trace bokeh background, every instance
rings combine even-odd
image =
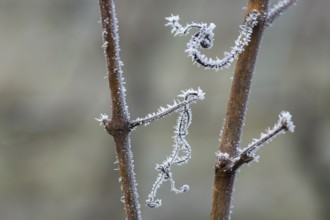
[[[55,220],[124,219],[115,153],[113,140],[94,119],[101,113],[110,113],[110,102],[102,46],[98,2],[86,0],[0,0],[0,220]],[[282,15],[264,34],[253,81],[242,145],[246,146],[251,140],[277,121],[277,116],[283,109],[292,112],[297,132],[280,136],[260,150],[260,162],[243,167],[237,178],[234,196],[233,219],[258,220],[287,220],[291,219],[310,220],[330,220],[330,116],[330,0],[302,1]],[[183,23],[194,21],[213,22],[217,25],[215,47],[206,54],[219,57],[233,45],[243,19],[243,8],[247,1],[215,0],[140,0],[134,1],[123,0],[116,1],[119,21],[121,53],[127,86],[127,98],[132,119],[143,116],[171,102],[182,89],[201,87],[206,93],[206,100],[193,106],[193,121],[188,139],[193,149],[193,156],[188,165],[173,168],[177,185],[190,184],[190,191],[184,194],[176,195],[169,191],[169,184],[165,183],[158,192],[164,206],[152,210],[144,204],[157,173],[154,169],[156,163],[160,163],[171,152],[173,129],[177,115],[172,115],[147,127],[138,128],[132,135],[132,142],[139,193],[144,219],[208,219],[211,203],[215,154],[219,144],[218,139],[224,116],[234,67],[218,72],[203,69],[193,65],[184,52],[188,37],[172,37],[164,19],[171,14],[180,14]]]

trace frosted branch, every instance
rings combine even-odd
[[[188,134],[188,129],[191,123],[192,119],[192,113],[189,104],[198,100],[204,98],[204,93],[199,89],[197,91],[191,90],[184,91],[179,97],[184,97],[184,100],[180,103],[180,107],[175,110],[180,111],[175,128],[174,133],[174,140],[173,149],[171,155],[166,158],[161,164],[156,164],[156,169],[159,173],[157,178],[153,186],[146,202],[149,207],[154,208],[161,206],[161,200],[156,198],[158,190],[162,184],[166,181],[170,181],[171,187],[171,191],[175,192],[176,194],[185,192],[189,190],[189,185],[184,185],[179,188],[176,187],[171,170],[171,166],[174,164],[181,165],[187,163],[191,157],[191,148],[189,144],[186,139],[186,137]],[[163,112],[175,111],[173,106],[167,110],[163,110]],[[185,104],[181,106],[181,103],[185,103]]]
[[[143,118],[138,118],[134,120],[130,123],[130,127],[131,129],[135,127],[140,125],[144,125],[146,126],[150,124],[152,122],[160,119],[176,111],[182,111],[185,107],[186,106],[199,100],[203,100],[205,95],[203,91],[199,88],[198,89],[198,90],[189,89],[185,91],[182,91],[182,94],[178,95],[178,97],[183,97],[185,98],[181,101],[176,101],[171,105],[167,105],[167,107],[160,107],[157,111],[157,112],[149,114]]]
[[[244,25],[240,25],[241,31],[235,43],[230,52],[224,52],[224,58],[220,59],[219,58],[213,59],[207,57],[198,50],[202,48],[208,49],[212,48],[214,39],[214,34],[213,30],[215,29],[216,25],[212,23],[208,24],[204,23],[193,23],[182,26],[179,22],[179,16],[174,16],[174,15],[164,18],[169,22],[164,25],[172,27],[171,33],[175,36],[183,36],[189,33],[190,29],[195,28],[199,29],[199,31],[192,35],[191,39],[187,44],[186,52],[188,53],[188,57],[192,57],[192,60],[196,63],[203,66],[207,69],[219,70],[224,68],[228,68],[233,61],[238,57],[238,55],[244,51],[244,47],[248,45],[251,39],[253,28],[257,25],[258,21],[257,20],[260,14],[256,11],[248,13]]]
[[[299,0],[281,0],[271,8],[268,13],[266,21],[266,25],[271,25],[275,19],[279,17],[283,12],[291,6],[295,4]]]
[[[259,158],[255,154],[260,148],[262,146],[265,144],[270,142],[276,136],[284,133],[287,131],[294,132],[295,127],[291,119],[292,117],[290,113],[284,111],[280,113],[278,121],[273,127],[274,128],[268,128],[265,133],[261,133],[260,137],[258,139],[254,139],[246,148],[242,150],[238,158],[233,159],[233,170],[235,170],[239,168],[242,164],[247,163],[248,163],[253,160],[257,160]]]
[[[257,160],[259,158],[255,154],[263,145],[270,142],[274,137],[287,131],[294,132],[295,127],[291,119],[292,117],[290,113],[284,111],[280,113],[278,121],[272,128],[268,128],[265,133],[261,133],[260,137],[258,139],[254,139],[246,148],[240,150],[239,156],[235,158],[230,157],[228,153],[225,153],[220,151],[216,153],[217,158],[217,162],[216,166],[224,171],[224,172],[237,170],[240,166],[253,160]]]

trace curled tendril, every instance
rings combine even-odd
[[[199,29],[191,38],[187,44],[186,52],[190,58],[191,56],[195,63],[203,66],[207,69],[219,70],[224,68],[228,68],[233,61],[238,57],[238,55],[244,51],[244,47],[248,45],[250,41],[253,30],[253,28],[257,25],[260,14],[256,11],[251,11],[246,17],[244,25],[240,25],[241,31],[235,43],[230,52],[225,52],[222,59],[217,58],[215,59],[209,58],[207,57],[199,51],[202,48],[209,49],[213,47],[214,35],[214,30],[216,25],[212,23],[208,24],[204,23],[193,23],[182,26],[179,22],[180,19],[179,16],[172,16],[165,18],[168,22],[165,26],[171,26],[172,28],[171,32],[176,36],[178,35],[181,36],[187,35],[192,28],[196,28]]]
[[[156,198],[156,194],[162,183],[166,181],[170,181],[171,187],[171,191],[178,193],[176,194],[185,192],[189,190],[189,185],[184,185],[179,188],[176,188],[174,179],[173,178],[171,170],[171,166],[174,164],[181,165],[187,163],[191,157],[191,148],[189,144],[186,139],[186,137],[188,134],[188,129],[191,123],[192,117],[191,110],[189,104],[187,104],[180,111],[174,133],[174,142],[172,154],[165,159],[161,164],[156,164],[156,169],[159,173],[146,202],[149,207],[154,208],[161,206],[161,200]],[[193,100],[202,95],[200,91],[189,90],[184,92],[180,97],[184,97],[184,101],[185,101],[190,104],[190,100]]]

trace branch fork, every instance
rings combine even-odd
[[[182,165],[187,163],[191,157],[191,148],[185,137],[189,134],[188,129],[192,121],[192,113],[189,105],[204,99],[205,93],[199,88],[196,90],[190,89],[183,91],[178,97],[184,100],[175,100],[173,104],[166,107],[161,107],[154,113],[149,114],[142,118],[138,118],[128,123],[128,125],[123,127],[121,124],[116,124],[116,122],[109,119],[107,114],[100,114],[99,118],[94,118],[101,124],[99,125],[104,126],[108,133],[114,136],[118,133],[120,133],[129,128],[129,132],[138,126],[142,125],[146,126],[153,122],[162,118],[174,112],[179,112],[179,114],[174,132],[174,143],[172,153],[161,164],[157,164],[155,169],[159,172],[159,174],[146,201],[148,206],[152,208],[156,208],[161,206],[161,200],[156,198],[157,192],[160,187],[165,181],[169,181],[171,184],[171,191],[175,192],[176,194],[185,192],[189,190],[189,185],[184,185],[176,189],[174,178],[171,169],[172,164]]]

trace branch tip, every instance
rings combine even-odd
[[[292,133],[294,132],[295,126],[292,121],[292,116],[289,112],[285,111],[282,111],[279,116],[279,120],[278,123],[280,123],[284,128]]]
[[[265,144],[270,142],[275,137],[280,134],[284,133],[287,131],[294,132],[295,127],[292,121],[292,117],[290,113],[286,111],[282,111],[279,115],[279,117],[278,122],[272,127],[274,128],[268,128],[265,133],[261,133],[260,137],[258,139],[254,139],[246,148],[240,150],[240,153],[238,157],[233,159],[229,157],[229,161],[232,162],[231,166],[232,170],[236,170],[242,165],[245,163],[248,163],[254,160],[258,160],[259,156],[255,155],[258,150]]]

